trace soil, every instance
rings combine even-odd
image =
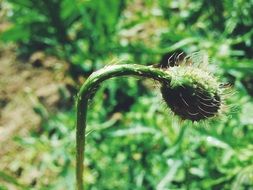
[[[69,105],[70,94],[68,90],[68,79],[64,74],[66,70],[65,63],[53,57],[46,56],[41,52],[37,52],[31,56],[30,60],[24,61],[19,60],[16,56],[15,47],[2,47],[0,50],[0,151],[0,158],[4,155],[15,150],[15,144],[12,139],[17,136],[22,138],[24,136],[28,135],[29,131],[34,130],[39,130],[41,121],[47,117],[51,112],[55,112],[62,107],[62,105]]]

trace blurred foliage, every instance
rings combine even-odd
[[[154,90],[155,84],[130,78],[106,82],[100,89],[90,107],[88,118],[87,150],[85,162],[85,178],[87,189],[96,190],[123,189],[134,189],[138,190],[151,189],[163,190],[168,189],[215,189],[240,190],[253,189],[253,105],[252,98],[253,90],[252,59],[253,45],[253,0],[215,1],[202,0],[194,1],[184,0],[180,1],[174,0],[120,0],[96,1],[44,0],[40,1],[30,0],[8,0],[8,5],[11,27],[0,36],[5,42],[12,41],[19,44],[19,54],[28,55],[39,49],[59,56],[76,66],[71,71],[75,76],[101,67],[115,57],[124,58],[137,64],[150,64],[157,63],[165,56],[177,51],[189,53],[202,50],[210,55],[214,72],[225,82],[230,82],[237,93],[229,98],[228,107],[236,106],[236,111],[232,109],[215,120],[197,124],[182,122],[175,118],[161,101],[158,90]],[[30,136],[24,139],[16,138],[17,143],[23,151],[20,155],[9,155],[10,164],[9,171],[0,172],[0,180],[13,185],[20,189],[74,189],[75,139],[75,107],[72,110],[51,115],[49,120],[43,123],[41,132],[32,132]],[[0,189],[6,189],[4,185],[0,185]]]
[[[114,35],[117,30],[117,23],[124,5],[124,1],[120,0],[118,1],[112,0],[104,1],[100,0],[95,3],[88,1],[77,0],[73,1],[65,0],[44,0],[40,1],[32,0],[10,0],[8,6],[10,7],[9,18],[13,25],[1,35],[1,40],[8,42],[12,41],[19,44],[19,53],[23,56],[28,56],[32,53],[39,50],[47,51],[52,54],[55,54],[69,61],[69,63],[80,66],[80,67],[74,67],[75,71],[88,69],[81,66],[87,66],[89,70],[95,66],[93,65],[89,65],[89,62],[94,63],[97,59],[106,57],[113,49],[117,43],[114,38]]]

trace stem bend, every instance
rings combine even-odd
[[[77,119],[76,123],[77,127],[76,132],[76,170],[77,190],[83,190],[83,166],[85,147],[85,141],[86,119],[88,106],[88,102],[94,92],[99,85],[104,81],[111,78],[123,76],[127,76],[131,75],[134,76],[138,76],[152,79],[160,82],[161,83],[170,83],[171,79],[171,75],[163,69],[155,68],[150,66],[146,66],[134,64],[125,64],[121,65],[111,65],[103,68],[93,73],[85,82],[82,86],[78,94],[77,99]]]

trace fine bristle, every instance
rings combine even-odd
[[[195,53],[188,56],[182,54],[183,59],[176,59],[170,58],[170,60],[174,60],[175,64],[171,64],[166,68],[162,68],[167,70],[172,76],[172,80],[168,83],[162,84],[161,88],[161,92],[164,100],[170,109],[183,120],[199,121],[214,117],[214,116],[218,115],[222,107],[223,99],[223,94],[222,88],[216,78],[209,72],[207,68],[209,63],[207,55],[204,54],[200,57],[201,53]]]

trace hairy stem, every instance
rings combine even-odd
[[[114,65],[108,66],[92,74],[86,81],[82,86],[78,94],[77,99],[77,118],[76,141],[76,170],[77,190],[83,190],[84,186],[83,185],[83,166],[85,147],[85,139],[86,119],[88,106],[88,102],[94,92],[100,84],[102,82],[106,80],[114,77],[127,76],[127,75],[138,76],[152,79],[158,81],[162,83],[169,83],[171,80],[171,75],[167,72],[161,69],[155,68],[149,66],[145,66],[133,64],[127,65]]]

